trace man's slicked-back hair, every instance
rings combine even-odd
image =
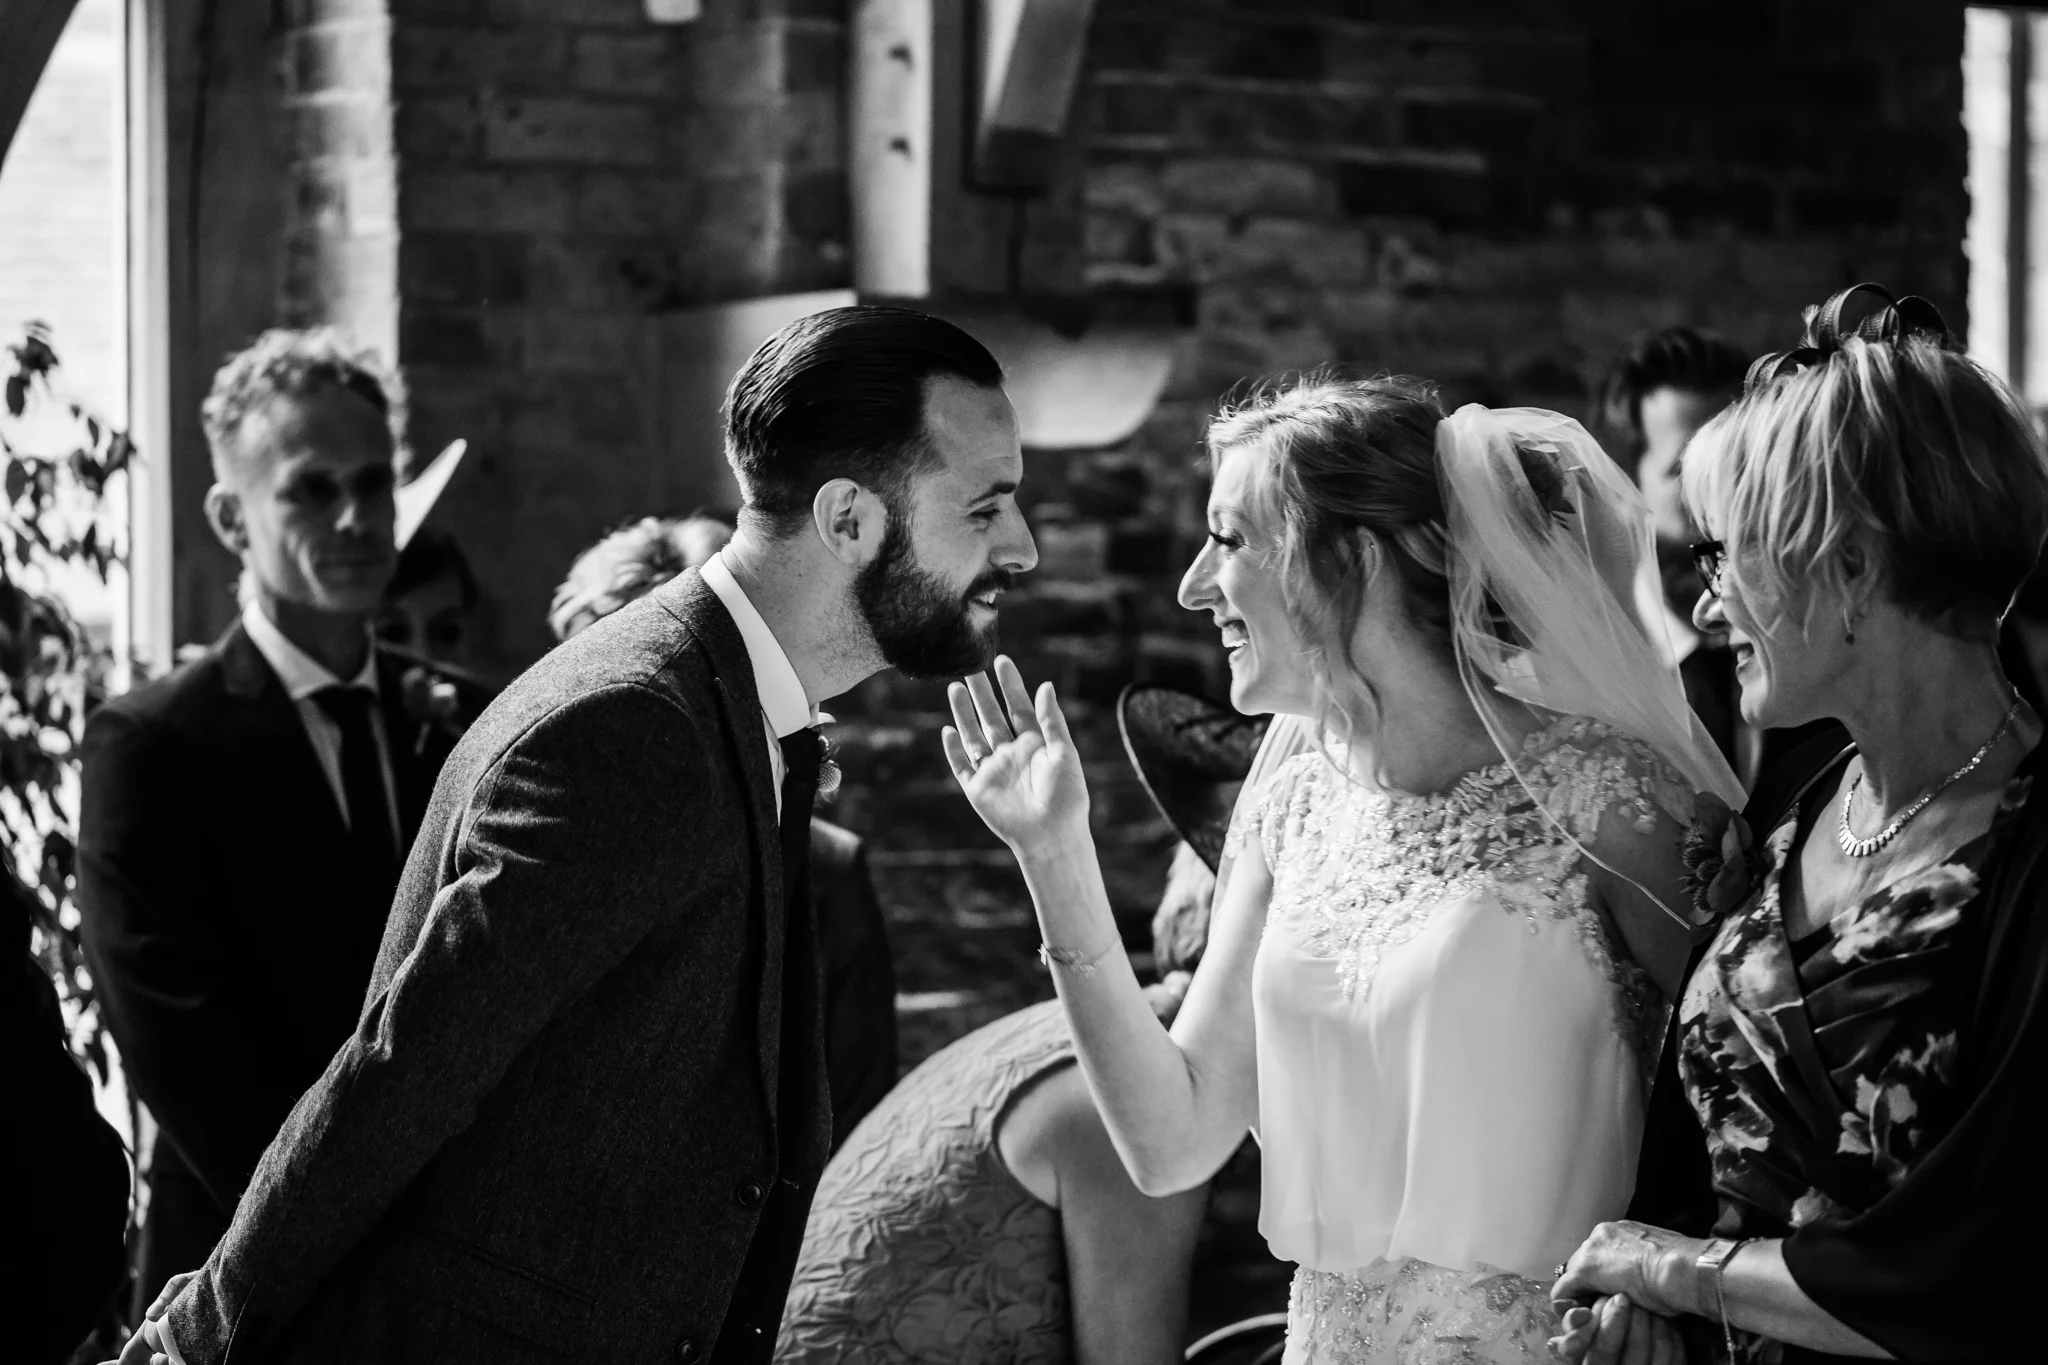
[[[732,381],[725,403],[725,449],[743,495],[742,515],[760,520],[777,538],[794,533],[809,517],[817,490],[832,479],[848,478],[897,505],[910,478],[934,462],[925,422],[926,381],[947,375],[987,389],[1001,386],[1002,367],[981,343],[950,322],[908,309],[862,305],[827,310],[792,322],[761,345]]]
[[[1618,429],[1627,431],[1638,440],[1642,439],[1641,409],[1644,398],[1662,388],[1731,400],[1740,392],[1751,357],[1715,332],[1677,325],[1637,337],[1603,386],[1603,418]]]

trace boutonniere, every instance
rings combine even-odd
[[[423,751],[427,739],[438,730],[452,741],[461,739],[469,725],[463,717],[460,693],[455,683],[424,666],[413,666],[401,676],[402,699],[406,715],[419,726],[414,745],[415,756]]]
[[[1715,794],[1703,792],[1697,795],[1695,815],[1680,852],[1686,869],[1686,886],[1692,898],[1691,922],[1701,927],[1718,921],[1744,904],[1760,887],[1769,858],[1757,848],[1751,829],[1743,817]]]

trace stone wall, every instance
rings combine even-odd
[[[1090,761],[1095,823],[1127,941],[1138,947],[1171,843],[1126,770],[1109,706],[1130,679],[1178,681],[1223,695],[1222,658],[1208,623],[1174,605],[1176,580],[1199,546],[1205,480],[1195,461],[1205,417],[1241,377],[1327,363],[1424,375],[1442,383],[1447,401],[1545,405],[1588,419],[1600,374],[1637,330],[1682,322],[1714,326],[1753,349],[1790,341],[1801,306],[1864,277],[1931,296],[1959,326],[1964,305],[1961,11],[1904,0],[1508,4],[1487,0],[1236,3],[1099,0],[1075,134],[1086,152],[1087,276],[1094,286],[1186,286],[1195,297],[1195,332],[1166,402],[1139,435],[1117,451],[1031,457],[1024,496],[1040,541],[1042,567],[1004,609],[1004,634],[1030,677],[1057,681]],[[837,707],[848,779],[837,817],[873,838],[885,894],[918,950],[905,954],[906,1037],[914,1051],[1050,988],[1029,957],[1037,939],[1016,873],[955,792],[938,759],[939,691],[882,677]]]

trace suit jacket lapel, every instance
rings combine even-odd
[[[267,661],[238,622],[214,646],[221,664],[224,689],[234,703],[231,724],[238,741],[248,744],[248,758],[257,766],[251,789],[275,806],[280,792],[307,792],[302,810],[321,812],[307,832],[330,843],[333,856],[340,856],[347,841],[346,828],[297,709]]]
[[[714,670],[726,735],[745,783],[763,928],[762,972],[757,997],[761,1075],[773,1127],[778,1093],[781,994],[785,945],[784,885],[774,779],[766,749],[768,741],[753,666],[736,625],[715,592],[692,570],[656,590],[655,599],[686,625],[703,642]]]
[[[377,653],[379,694],[397,794],[402,841],[401,854],[410,846],[424,818],[438,764],[432,761],[448,747],[446,739],[429,724],[414,718],[408,710],[404,693],[404,675],[413,664],[380,648]]]

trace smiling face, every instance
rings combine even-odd
[[[1015,413],[1003,391],[940,375],[926,384],[925,430],[936,463],[910,480],[906,495],[896,500],[881,547],[855,580],[855,598],[885,662],[912,677],[950,676],[983,668],[995,652],[998,595],[1037,563],[1035,544],[1014,497],[1024,470]]]
[[[1706,633],[1726,631],[1727,646],[1734,652],[1742,718],[1758,729],[1791,727],[1833,714],[1828,702],[1843,695],[1843,679],[1857,664],[1843,627],[1852,610],[1840,593],[1817,576],[1800,579],[1791,591],[1775,590],[1758,570],[1757,550],[1747,547],[1731,552],[1720,575],[1718,594],[1710,588],[1702,594],[1693,612],[1694,625]]]
[[[1178,599],[1182,607],[1211,614],[1229,654],[1232,705],[1243,714],[1277,713],[1315,715],[1317,691],[1309,646],[1286,608],[1280,564],[1280,527],[1262,524],[1254,484],[1259,461],[1269,457],[1253,442],[1225,449],[1216,459],[1208,509],[1209,538],[1181,582]]]
[[[317,385],[302,393],[278,395],[248,413],[233,432],[219,483],[208,493],[207,507],[217,535],[239,556],[258,590],[285,602],[323,612],[364,615],[376,611],[396,566],[393,442],[385,417],[361,396],[335,385]]]

